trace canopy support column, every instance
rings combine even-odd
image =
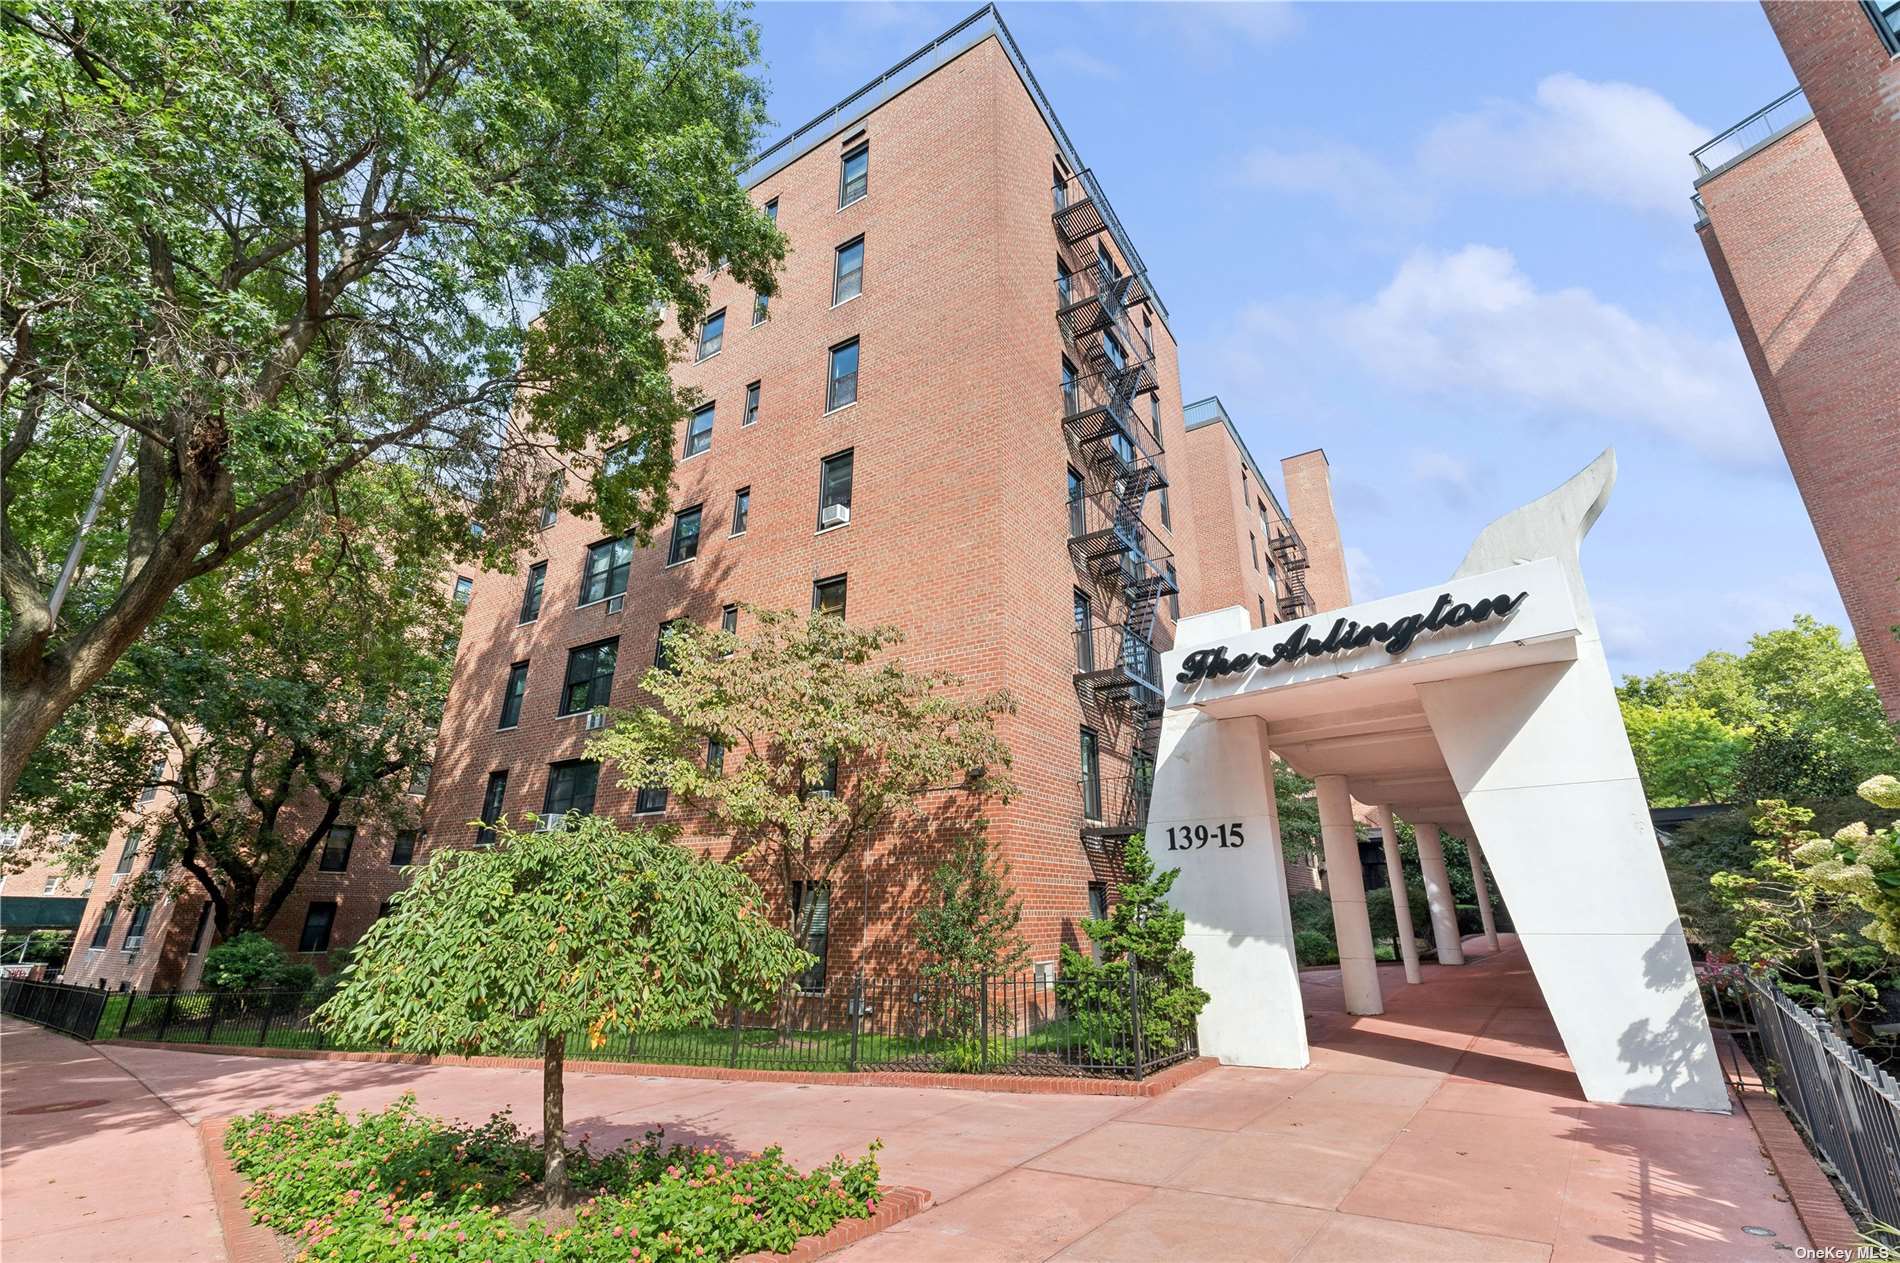
[[[1414,822],[1415,835],[1437,957],[1439,964],[1460,965],[1464,963],[1461,939],[1457,924],[1455,898],[1452,891],[1439,828],[1435,823]]]
[[[1398,844],[1395,818],[1390,804],[1380,804],[1374,809],[1381,831],[1399,947],[1407,983],[1415,985],[1421,982],[1420,966],[1415,931],[1410,908],[1406,877]]]
[[[1356,1015],[1375,1015],[1383,1012],[1382,995],[1366,904],[1363,877],[1346,778],[1339,775],[1320,775],[1316,780],[1328,893],[1332,906],[1346,1012]]]

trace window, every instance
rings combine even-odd
[[[56,876],[49,876],[44,879],[42,890],[42,895],[51,895],[57,890],[59,883],[59,878]]]
[[[1253,568],[1258,571],[1260,566],[1257,539],[1254,533],[1250,531],[1249,533],[1250,551]]]
[[[1054,208],[1058,211],[1065,209],[1068,204],[1067,178],[1064,173],[1062,167],[1058,164],[1052,168]]]
[[[1159,489],[1159,509],[1161,522],[1164,528],[1171,529],[1171,507],[1167,488],[1164,486]]]
[[[153,761],[148,771],[147,783],[139,799],[139,803],[146,803],[155,799],[161,787],[159,783],[164,777],[168,761],[165,756],[160,756]]]
[[[666,809],[668,798],[668,790],[663,786],[641,787],[636,797],[635,814],[662,814]]]
[[[528,675],[529,663],[524,661],[511,665],[504,693],[504,698],[498,729],[510,729],[518,726]]]
[[[90,943],[91,949],[102,949],[108,946],[111,932],[117,909],[116,904],[107,903],[103,908]]]
[[[1081,781],[1084,817],[1091,820],[1100,820],[1102,816],[1102,803],[1099,758],[1099,742],[1097,734],[1092,729],[1082,728],[1080,734]]]
[[[1900,0],[1862,0],[1862,7],[1873,24],[1887,53],[1900,57]]]
[[[458,576],[455,581],[453,599],[457,605],[467,605],[471,599],[473,582],[472,578],[467,576]]]
[[[757,422],[759,412],[762,382],[756,381],[747,385],[744,408],[742,415],[742,427],[751,426]]]
[[[1106,919],[1109,911],[1107,883],[1102,881],[1090,881],[1087,886],[1089,914],[1090,919],[1099,920]]]
[[[675,515],[667,561],[668,566],[677,565],[695,558],[697,554],[703,506],[695,506],[681,511]]]
[[[547,569],[547,562],[537,562],[530,568],[525,586],[518,620],[518,624],[527,624],[538,619],[545,588]]]
[[[1104,331],[1101,336],[1102,352],[1112,368],[1118,371],[1124,369],[1127,363],[1126,354],[1119,341],[1110,332]]]
[[[1178,622],[1180,616],[1178,576],[1173,563],[1164,563],[1169,590],[1168,595],[1170,617]]]
[[[602,475],[610,478],[620,475],[643,459],[643,447],[637,451],[630,443],[623,443],[609,450],[602,459],[601,468]]]
[[[1161,411],[1158,392],[1150,396],[1151,430],[1158,444],[1162,442],[1161,417]]]
[[[653,666],[661,670],[671,670],[671,661],[669,649],[669,641],[675,630],[683,625],[685,619],[673,619],[661,623],[656,638],[656,649]]]
[[[722,608],[721,625],[722,631],[731,634],[736,634],[738,629],[739,613],[739,606],[735,604],[728,604]]]
[[[725,313],[722,309],[706,317],[701,327],[697,353],[697,359],[702,361],[718,353],[722,348]]]
[[[736,536],[746,534],[749,512],[750,488],[746,487],[736,490],[734,497],[730,534]]]
[[[1079,472],[1070,466],[1067,471],[1067,492],[1070,518],[1069,531],[1071,537],[1079,537],[1086,534],[1085,495],[1085,485]]]
[[[562,693],[557,714],[566,715],[578,713],[609,704],[616,664],[618,637],[570,649]]]
[[[421,797],[426,795],[432,773],[432,763],[421,763],[416,766],[406,792],[412,796]]]
[[[1264,627],[1270,622],[1267,610],[1265,603],[1264,596],[1257,596],[1259,611],[1260,625]]]
[[[755,293],[751,324],[755,327],[765,322],[769,316],[769,295],[763,292]]]
[[[568,811],[587,814],[593,811],[598,778],[599,764],[591,760],[571,760],[550,765],[549,779],[544,796],[541,825],[545,829],[557,827]]]
[[[817,581],[813,584],[813,612],[831,614],[841,619],[845,618],[847,583],[847,578],[843,575]]]
[[[139,844],[139,837],[135,834],[125,841],[115,869],[115,873],[121,875],[129,873],[135,860]]]
[[[804,796],[823,798],[836,797],[839,772],[839,760],[836,754],[827,755],[821,768],[819,782],[806,788]]]
[[[1058,257],[1057,262],[1058,273],[1057,278],[1059,306],[1066,307],[1072,302],[1072,273],[1064,260]]]
[[[418,834],[417,830],[398,830],[395,835],[390,858],[390,866],[401,867],[409,865],[413,860]]]
[[[838,247],[835,253],[832,303],[834,307],[860,295],[862,290],[864,251],[864,240],[862,236]]]
[[[1074,367],[1065,356],[1061,363],[1061,380],[1065,416],[1077,416],[1081,411],[1077,375]]]
[[[304,953],[320,953],[328,950],[337,909],[336,900],[312,902],[308,907],[299,941],[298,951]]]
[[[138,951],[141,946],[153,908],[150,903],[134,906],[122,943],[123,950],[129,953]]]
[[[543,529],[551,527],[558,518],[561,500],[565,487],[565,475],[559,470],[551,475],[545,494],[539,526]]]
[[[324,842],[319,860],[318,869],[325,872],[342,872],[347,871],[356,831],[354,825],[336,825],[331,828]]]
[[[709,450],[711,444],[715,413],[715,405],[710,404],[692,413],[685,439],[683,458],[690,458]]]
[[[583,606],[623,594],[626,589],[632,546],[631,538],[623,537],[598,543],[589,548],[581,586],[579,605]]]
[[[859,344],[856,338],[831,349],[829,353],[829,369],[826,411],[833,411],[856,402],[858,390]]]
[[[828,884],[793,881],[792,897],[795,913],[801,920],[808,915],[803,948],[818,959],[799,979],[799,990],[810,993],[824,992],[827,960],[829,911]]]
[[[821,463],[821,476],[819,529],[827,529],[827,510],[837,506],[846,510],[844,517],[848,524],[852,495],[854,454],[851,449],[825,458]]]
[[[480,817],[482,824],[477,833],[476,844],[482,846],[493,845],[496,835],[493,827],[502,813],[508,778],[508,773],[504,770],[490,772],[486,786]]]
[[[776,223],[778,216],[778,200],[775,198],[766,203],[764,207],[764,212],[770,221]]]
[[[1088,594],[1080,589],[1074,589],[1074,624],[1076,636],[1077,671],[1086,674],[1094,671],[1092,608]]]
[[[1152,325],[1150,317],[1144,311],[1143,315],[1142,336],[1147,350],[1151,356],[1154,348],[1153,344]]]
[[[841,209],[866,196],[868,189],[869,144],[865,142],[843,153],[841,164],[839,205]]]
[[[724,764],[726,749],[723,743],[717,738],[708,738],[706,761],[706,767],[709,774],[715,776],[723,775]]]

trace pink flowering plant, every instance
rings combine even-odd
[[[225,1142],[234,1166],[248,1181],[246,1199],[255,1219],[293,1240],[298,1259],[314,1263],[704,1263],[760,1251],[788,1252],[801,1236],[823,1233],[842,1220],[867,1217],[877,1208],[879,1141],[854,1163],[841,1156],[805,1174],[789,1165],[775,1146],[751,1158],[665,1143],[661,1131],[597,1154],[583,1142],[567,1149],[567,1174],[581,1200],[558,1228],[508,1212],[540,1204],[541,1146],[503,1113],[476,1127],[426,1117],[407,1094],[385,1110],[346,1116],[333,1097],[295,1114],[256,1113],[233,1121]]]

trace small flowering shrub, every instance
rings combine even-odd
[[[827,1231],[843,1218],[867,1218],[877,1207],[877,1143],[856,1163],[840,1158],[803,1175],[786,1163],[777,1147],[745,1159],[676,1145],[664,1147],[661,1132],[598,1155],[582,1144],[567,1153],[570,1184],[583,1196],[573,1223],[556,1229],[510,1219],[512,1204],[537,1196],[543,1160],[540,1144],[502,1112],[479,1127],[445,1122],[418,1113],[414,1097],[407,1094],[386,1110],[347,1117],[331,1096],[309,1110],[283,1116],[260,1112],[234,1120],[226,1139],[227,1153],[250,1185],[245,1195],[255,1220],[295,1239],[300,1259],[321,1263],[655,1263],[722,1260],[758,1250],[789,1251],[800,1237]]]

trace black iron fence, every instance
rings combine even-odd
[[[571,1058],[726,1068],[857,1072],[993,1073],[1036,1076],[1141,1078],[1198,1054],[1194,1025],[1160,1018],[1151,1002],[1161,982],[1132,969],[1106,986],[1084,986],[1076,980],[1032,974],[983,978],[878,978],[859,975],[814,993],[788,985],[770,1007],[753,1012],[734,1005],[717,1022],[607,1038],[597,1046],[578,1032],[567,1044]],[[140,994],[118,997],[97,1038],[314,1050],[375,1050],[339,1043],[312,1017],[318,1001],[296,992]],[[498,1055],[538,1056],[540,1051],[525,1039],[519,1048],[490,1049]]]
[[[86,1040],[96,1039],[102,1015],[108,1003],[109,994],[99,989],[9,977],[0,982],[0,1012]]]
[[[1704,993],[1712,1022],[1735,1038],[1822,1161],[1829,1166],[1861,1217],[1878,1225],[1900,1225],[1900,1083],[1835,1032],[1822,1009],[1804,1010],[1784,993],[1770,975],[1733,969],[1705,972]]]

